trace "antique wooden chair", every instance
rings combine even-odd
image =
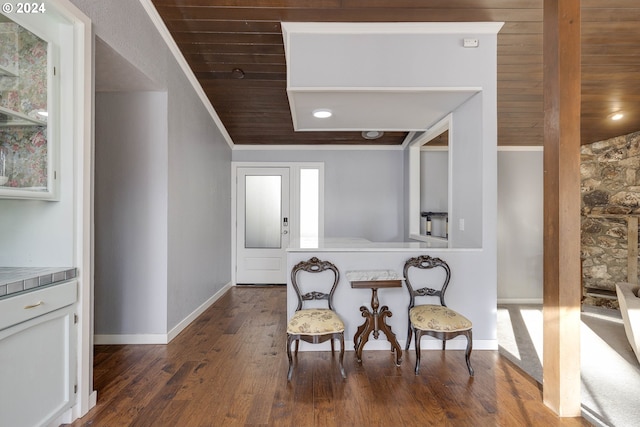
[[[408,332],[405,351],[409,349],[413,332],[415,336],[415,346],[416,356],[415,375],[419,373],[421,351],[420,346],[421,337],[425,334],[442,340],[442,350],[446,349],[446,341],[460,335],[466,336],[467,342],[465,357],[470,376],[475,375],[470,362],[470,357],[472,349],[472,322],[460,314],[446,306],[445,299],[445,292],[449,284],[451,276],[450,268],[446,262],[441,259],[424,255],[409,259],[405,264],[403,271],[406,285],[410,295],[410,301],[408,309]],[[417,288],[412,284],[409,276],[411,268],[425,269],[442,269],[444,273],[439,277],[443,277],[442,281],[434,288],[427,286]],[[440,304],[430,304],[416,305],[416,297],[436,297]]]
[[[291,281],[298,299],[298,304],[296,311],[287,324],[287,353],[289,362],[288,381],[292,379],[293,367],[293,362],[291,346],[295,341],[295,354],[297,359],[299,340],[315,344],[331,340],[332,355],[334,351],[334,340],[340,340],[340,347],[339,364],[342,377],[346,378],[343,365],[344,351],[344,324],[342,320],[334,310],[332,301],[334,293],[339,281],[339,272],[336,266],[330,262],[313,257],[307,261],[303,261],[294,266],[291,272]],[[333,272],[333,282],[329,292],[317,290],[312,290],[303,293],[298,282],[300,272],[320,273],[325,271]],[[315,300],[326,300],[328,308],[303,308],[305,302]],[[330,282],[327,282],[327,289]]]

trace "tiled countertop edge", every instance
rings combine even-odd
[[[77,268],[62,268],[58,269],[52,268],[36,268],[32,269],[26,268],[13,268],[6,267],[0,269],[6,279],[0,282],[0,299],[46,286],[64,282],[77,276]],[[7,277],[11,277],[12,272],[15,272],[15,280],[8,282]],[[29,274],[29,270],[33,270],[33,275]]]

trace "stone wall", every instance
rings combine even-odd
[[[582,241],[581,248],[583,275],[583,296],[587,289],[601,289],[607,291],[615,291],[615,283],[627,280],[627,226],[626,215],[640,215],[640,132],[630,134],[581,146]],[[615,301],[586,295],[585,304],[617,306]]]

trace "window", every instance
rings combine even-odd
[[[319,210],[320,196],[320,170],[317,168],[300,168],[300,241],[312,243],[313,241],[317,245],[318,238],[320,237],[320,214]]]

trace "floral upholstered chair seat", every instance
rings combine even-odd
[[[334,311],[327,309],[304,309],[296,312],[289,321],[287,327],[287,333],[292,334],[298,334],[313,335],[343,332],[345,328],[343,322],[340,318]]]
[[[469,330],[473,324],[465,317],[455,311],[444,306],[434,305],[419,305],[412,308],[409,313],[409,317],[412,324],[417,328],[423,330],[430,330],[448,332]]]

